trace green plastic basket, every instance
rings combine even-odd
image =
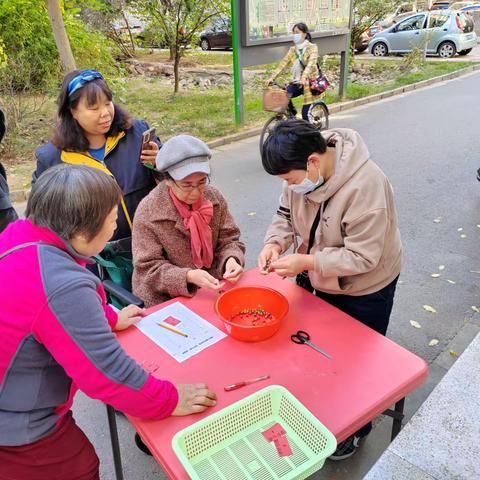
[[[332,433],[284,387],[275,385],[265,388],[178,432],[172,440],[173,450],[192,479],[212,480],[273,479],[304,479],[322,468],[326,458],[336,450],[336,439]],[[293,454],[285,457],[280,457],[273,442],[268,442],[261,433],[277,422],[285,429]]]

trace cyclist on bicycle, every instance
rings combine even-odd
[[[317,65],[318,55],[318,49],[316,45],[311,42],[312,38],[307,25],[302,22],[294,25],[292,30],[294,46],[291,47],[271,77],[267,82],[267,86],[273,84],[276,78],[284,72],[290,64],[293,78],[292,82],[287,87],[287,91],[290,98],[294,98],[304,94],[304,103],[302,109],[302,118],[308,121],[308,112],[310,105],[315,101],[311,92],[309,79],[318,77],[319,73]],[[290,100],[288,108],[293,115],[297,113],[292,101]]]

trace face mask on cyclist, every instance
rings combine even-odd
[[[299,44],[303,43],[304,39],[305,39],[304,34],[300,33],[297,33],[293,34],[293,42],[298,45]]]
[[[325,183],[324,177],[320,175],[320,171],[317,169],[319,175],[318,180],[314,182],[308,178],[308,164],[305,179],[299,184],[295,184],[289,185],[290,190],[295,193],[304,195],[311,192]]]

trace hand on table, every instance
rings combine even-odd
[[[227,261],[225,265],[225,272],[223,278],[231,283],[236,283],[240,277],[243,272],[243,267],[239,264],[235,258],[231,257]]]
[[[136,323],[140,320],[145,309],[139,307],[131,304],[121,310],[118,314],[118,318],[117,323],[115,327],[115,331],[120,331],[125,329]]]
[[[156,156],[159,150],[159,149],[158,145],[154,142],[150,142],[149,141],[148,146],[150,148],[142,150],[140,158],[143,164],[155,165],[156,160]]]
[[[208,288],[213,290],[217,290],[223,287],[224,283],[215,278],[204,270],[200,269],[195,269],[187,272],[187,282],[195,285],[201,288]]]
[[[281,252],[281,247],[277,244],[268,244],[264,246],[264,247],[258,257],[258,266],[260,273],[266,275],[271,271],[271,264],[278,259]]]
[[[172,413],[173,416],[182,416],[205,411],[209,407],[216,406],[216,394],[208,389],[206,384],[198,383],[200,384],[180,384],[176,385],[178,393],[178,402],[175,409]]]
[[[305,270],[314,270],[313,255],[297,254],[290,254],[278,259],[274,261],[270,264],[270,269],[279,275],[283,277],[294,277],[298,274]]]

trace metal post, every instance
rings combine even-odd
[[[106,405],[108,421],[111,440],[114,463],[116,478],[118,480],[124,480],[121,458],[120,447],[119,443],[117,425],[116,420],[115,411],[110,405]]]
[[[345,51],[341,51],[340,73],[339,95],[341,99],[345,99],[346,95],[346,91],[348,82],[348,71],[350,60],[350,52],[349,48]],[[350,33],[348,36],[348,44],[350,44]]]
[[[339,91],[339,95],[342,100],[346,98],[346,93],[348,81],[349,73],[349,68],[351,52],[351,33],[353,26],[354,8],[353,1],[351,1],[350,4],[349,29],[349,33],[347,34],[345,51],[341,52],[340,79]]]
[[[238,2],[231,0],[231,9],[232,37],[233,59],[234,90],[235,110],[235,120],[237,127],[244,123],[243,87],[242,80],[243,71],[240,67],[239,58],[239,38],[240,30],[238,22],[239,17],[237,7]]]

